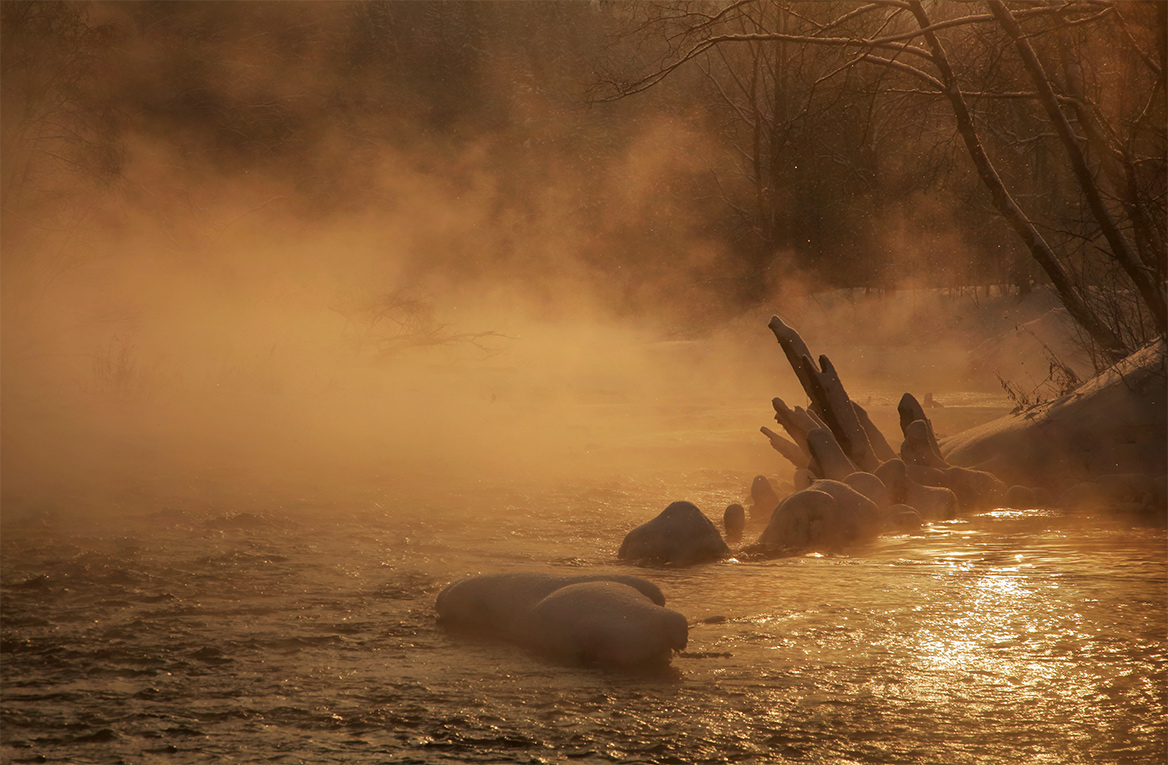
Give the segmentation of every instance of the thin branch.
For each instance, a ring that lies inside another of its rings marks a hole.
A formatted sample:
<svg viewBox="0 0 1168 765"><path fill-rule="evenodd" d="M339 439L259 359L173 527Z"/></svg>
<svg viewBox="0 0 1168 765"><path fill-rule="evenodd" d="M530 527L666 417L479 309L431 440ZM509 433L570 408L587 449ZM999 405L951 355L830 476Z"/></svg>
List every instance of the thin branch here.
<svg viewBox="0 0 1168 765"><path fill-rule="evenodd" d="M858 59L867 63L872 63L905 73L922 80L936 88L936 95L944 92L944 86L941 81L924 71L905 63L871 54L864 54Z"/></svg>

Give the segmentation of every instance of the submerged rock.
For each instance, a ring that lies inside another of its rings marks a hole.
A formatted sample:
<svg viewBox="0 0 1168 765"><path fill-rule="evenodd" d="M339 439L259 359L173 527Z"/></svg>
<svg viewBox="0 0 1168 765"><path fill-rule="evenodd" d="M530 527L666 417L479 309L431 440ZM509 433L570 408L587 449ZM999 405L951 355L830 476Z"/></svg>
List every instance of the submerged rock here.
<svg viewBox="0 0 1168 765"><path fill-rule="evenodd" d="M963 512L974 512L997 506L1004 502L1008 491L1007 485L990 472L958 466L951 466L944 471L943 486L952 490L958 499L959 507Z"/></svg>
<svg viewBox="0 0 1168 765"><path fill-rule="evenodd" d="M745 510L741 504L734 503L727 506L723 515L723 525L725 532L726 539L736 541L740 539L745 528L746 522Z"/></svg>
<svg viewBox="0 0 1168 765"><path fill-rule="evenodd" d="M1119 515L1130 515L1150 521L1168 522L1168 478L1162 475L1157 477L1135 473L1101 475L1093 481L1080 482L1065 491L1059 503L1064 507L1074 511L1087 511Z"/></svg>
<svg viewBox="0 0 1168 765"><path fill-rule="evenodd" d="M885 515L885 528L896 533L902 533L919 530L923 524L923 520L920 514L913 508L907 505L897 504L888 508Z"/></svg>
<svg viewBox="0 0 1168 765"><path fill-rule="evenodd" d="M753 520L766 522L775 508L780 503L780 498L769 479L762 475L756 475L752 482L750 491L752 503L750 515Z"/></svg>
<svg viewBox="0 0 1168 765"><path fill-rule="evenodd" d="M1019 485L1013 485L1007 490L1002 501L1005 507L1017 509L1027 509L1048 507L1050 503L1049 495L1045 490Z"/></svg>

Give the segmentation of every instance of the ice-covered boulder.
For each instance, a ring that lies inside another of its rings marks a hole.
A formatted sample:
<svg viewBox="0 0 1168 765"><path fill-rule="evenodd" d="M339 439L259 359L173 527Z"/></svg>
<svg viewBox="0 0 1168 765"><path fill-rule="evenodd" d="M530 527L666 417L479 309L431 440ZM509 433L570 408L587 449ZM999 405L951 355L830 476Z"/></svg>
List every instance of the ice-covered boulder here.
<svg viewBox="0 0 1168 765"><path fill-rule="evenodd" d="M886 510L892 504L888 489L880 478L871 473L859 471L846 476L842 481L874 502L881 511Z"/></svg>
<svg viewBox="0 0 1168 765"><path fill-rule="evenodd" d="M625 584L608 581L596 581L568 585L553 591L532 608L527 639L533 647L561 659L633 668L668 665L673 651L683 650L687 644L689 624L682 614L656 604L642 592Z"/></svg>
<svg viewBox="0 0 1168 765"><path fill-rule="evenodd" d="M875 473L884 483L888 487L891 503L907 505L917 511L921 518L927 521L940 520L948 520L956 517L959 505L956 495L950 489L938 486L926 486L918 483L910 478L907 468L903 461L896 459L884 463L876 469Z"/></svg>
<svg viewBox="0 0 1168 765"><path fill-rule="evenodd" d="M679 501L671 504L655 518L633 529L626 535L618 552L618 559L632 561L649 561L684 566L721 559L729 555L730 551L717 528L696 506L689 502Z"/></svg>
<svg viewBox="0 0 1168 765"><path fill-rule="evenodd" d="M664 607L665 599L657 585L635 576L600 574L571 575L537 572L510 572L466 577L447 586L438 596L435 604L440 625L464 634L505 640L565 660L590 662L636 669L668 663L673 651L685 648L689 629L684 615Z"/></svg>
<svg viewBox="0 0 1168 765"><path fill-rule="evenodd" d="M825 492L834 498L840 511L841 532L849 542L859 541L877 536L881 530L883 517L877 504L848 484L841 481L819 479L810 484L810 489Z"/></svg>
<svg viewBox="0 0 1168 765"><path fill-rule="evenodd" d="M439 622L450 628L508 637L518 629L530 608L556 589L572 584L595 581L612 581L636 588L657 605L664 605L665 597L656 585L639 577L620 574L568 574L537 572L506 572L493 574L468 576L450 584L439 593L435 604Z"/></svg>
<svg viewBox="0 0 1168 765"><path fill-rule="evenodd" d="M759 537L756 546L762 554L771 555L817 551L832 551L844 547L850 540L838 503L829 493L813 489L804 489L788 496L775 509L768 524Z"/></svg>

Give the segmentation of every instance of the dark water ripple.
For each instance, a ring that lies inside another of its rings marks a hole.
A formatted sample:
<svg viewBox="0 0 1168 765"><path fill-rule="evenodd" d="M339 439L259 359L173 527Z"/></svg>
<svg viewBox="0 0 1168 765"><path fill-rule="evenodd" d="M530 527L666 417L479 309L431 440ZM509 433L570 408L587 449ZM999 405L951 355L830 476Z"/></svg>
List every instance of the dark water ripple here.
<svg viewBox="0 0 1168 765"><path fill-rule="evenodd" d="M617 570L613 554L624 532L674 498L669 485L614 483L525 495L514 490L460 495L432 508L309 508L287 514L152 512L103 527L47 521L4 529L0 575L0 757L5 762L472 762L593 763L864 762L868 763L1165 762L1168 673L1165 532L1048 513L997 513L926 528L921 534L886 539L851 555L635 571L656 581L692 623L690 652L666 675L641 677L552 665L511 647L447 636L433 624L433 598L448 581L468 573L524 568ZM698 504L723 502L730 488L714 488Z"/></svg>

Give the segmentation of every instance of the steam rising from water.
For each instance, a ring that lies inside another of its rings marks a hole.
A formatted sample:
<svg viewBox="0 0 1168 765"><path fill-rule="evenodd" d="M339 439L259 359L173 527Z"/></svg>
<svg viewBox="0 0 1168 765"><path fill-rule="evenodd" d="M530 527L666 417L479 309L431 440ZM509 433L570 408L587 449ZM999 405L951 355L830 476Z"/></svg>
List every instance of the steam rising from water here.
<svg viewBox="0 0 1168 765"><path fill-rule="evenodd" d="M665 762L775 757L917 762L1007 760L1021 748L1041 756L1102 760L1162 748L1164 650L1152 626L1163 621L1163 533L1108 527L1098 549L1069 522L1036 516L960 520L844 556L652 571L675 607L695 621L694 644L724 658L685 660L683 684L648 684L542 664L500 647L454 644L433 625L433 596L451 579L476 570L607 568L623 533L675 499L692 499L710 515L747 493L751 475L790 476L756 429L771 420L771 397L803 404L803 395L765 324L776 311L837 365L849 390L895 441L899 394L932 392L948 406L931 414L939 432L954 431L1003 410L994 337L1049 310L1041 294L1023 308L970 294L829 292L776 266L768 305L744 309L730 286L741 273L725 242L724 208L702 180L718 158L703 118L651 101L586 111L569 104L583 74L562 75L562 93L538 88L521 60L500 56L481 80L500 85L481 126L454 113L461 94L438 87L376 103L375 67L333 83L318 76L351 11L377 13L381 4L187 4L96 7L104 19L132 20L167 45L194 45L220 89L202 92L132 33L107 81L131 113L119 183L76 185L74 176L37 178L50 193L4 199L0 338L5 700L5 756L94 750L229 759L296 750L328 760L549 754ZM923 248L910 216L880 223L881 243L918 265L939 252L962 269L961 243L938 237ZM285 109L280 141L248 140L249 114ZM431 12L436 4L394 3L393 13ZM546 14L579 4L523 4Z"/></svg>
<svg viewBox="0 0 1168 765"><path fill-rule="evenodd" d="M4 309L4 492L13 497L161 481L178 491L200 471L231 469L237 480L334 492L354 475L426 475L438 490L445 481L555 478L640 468L773 470L776 460L755 431L770 420L769 399L777 395L801 404L803 395L765 328L764 314L779 309L798 323L816 348L833 354L854 394L876 389L889 413L899 389L934 390L968 366L966 347L947 352L919 345L917 296L894 301L800 294L800 286L756 312L710 321L707 304L679 295L667 304L636 303L621 315L573 265L578 254L570 242L544 242L542 226L514 245L563 259L565 273L526 282L502 268L497 279L424 263L421 250L441 258L496 246L501 224L458 195L401 194L403 207L313 221L300 218L268 190L251 196L266 203L248 209L238 186L218 195L205 188L198 210L218 223L199 237L160 230L169 218L134 209L108 210L67 241L56 265L34 257L13 264Z"/></svg>
<svg viewBox="0 0 1168 765"><path fill-rule="evenodd" d="M287 7L275 4L228 12L193 6L166 21L119 6L96 6L94 20L118 23L126 34L102 85L121 97L127 115L117 184L82 183L58 168L6 199L3 243L3 437L5 497L32 502L100 496L150 484L160 491L185 491L206 471L250 485L335 494L355 475L405 475L440 492L443 481L561 478L638 468L771 470L777 462L757 432L775 395L800 403L802 396L764 326L775 310L835 359L853 393L876 395L878 404L908 389L943 390L953 374L967 389L968 351L996 329L959 323L971 306L905 293L895 300L832 296L775 265L772 302L746 311L728 287L741 273L724 241L724 206L701 186L719 157L701 114L671 114L653 99L579 110L586 73L560 73L559 90L527 84L516 59L500 54L482 80L500 85L492 122L439 124L438 106L408 101L370 108L378 84L356 75L342 82L322 81L333 36L345 34L345 16L314 6L293 6L318 21L316 35L297 34ZM218 91L186 85L159 40L193 47ZM259 109L284 109L289 134L257 141L247 120ZM295 56L256 29L277 29L302 46ZM889 221L886 245L914 238L910 225Z"/></svg>

